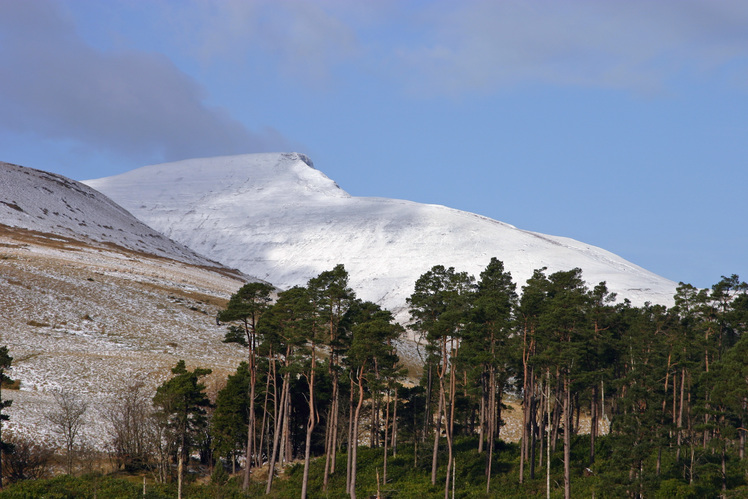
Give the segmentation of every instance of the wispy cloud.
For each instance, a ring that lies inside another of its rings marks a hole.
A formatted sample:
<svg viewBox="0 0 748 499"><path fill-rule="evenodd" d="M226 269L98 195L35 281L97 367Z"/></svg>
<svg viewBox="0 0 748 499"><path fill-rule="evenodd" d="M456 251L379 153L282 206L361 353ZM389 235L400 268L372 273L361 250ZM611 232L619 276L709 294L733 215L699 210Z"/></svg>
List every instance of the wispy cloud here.
<svg viewBox="0 0 748 499"><path fill-rule="evenodd" d="M247 1L243 0L196 0L171 6L168 16L175 20L175 36L180 37L183 45L197 58L208 64L214 61L236 63L255 75L279 74L283 77L301 79L303 84L315 84L328 81L335 66L352 60L362 55L354 24L350 24L347 14L356 9L341 2L294 0L280 2L272 0Z"/></svg>
<svg viewBox="0 0 748 499"><path fill-rule="evenodd" d="M660 88L680 71L699 71L712 68L734 59L748 60L748 4L737 0L638 0L616 1L578 0L565 1L541 0L529 2L516 0L494 1L440 2L429 6L413 18L414 24L421 26L424 35L412 45L399 47L400 68L405 71L410 85L438 92L457 93L468 91L490 92L504 87L528 83L593 86L649 92Z"/></svg>
<svg viewBox="0 0 748 499"><path fill-rule="evenodd" d="M299 78L301 86L328 80L334 71L363 71L401 88L438 95L477 92L487 93L527 83L612 88L641 92L659 91L682 71L705 72L733 60L748 60L748 4L742 0L565 0L499 0L373 1L351 2L339 0L302 1L192 0L187 8L174 6L171 17L182 19L179 31L188 35L183 42L206 61L229 57L258 71L277 70L286 77Z"/></svg>
<svg viewBox="0 0 748 499"><path fill-rule="evenodd" d="M68 140L140 160L168 160L199 156L286 149L287 142L277 131L251 132L225 109L208 106L206 90L164 55L134 50L105 52L89 45L78 34L70 16L55 2L35 0L20 2L0 2L0 111L3 116L0 127L15 133L33 133L43 139Z"/></svg>

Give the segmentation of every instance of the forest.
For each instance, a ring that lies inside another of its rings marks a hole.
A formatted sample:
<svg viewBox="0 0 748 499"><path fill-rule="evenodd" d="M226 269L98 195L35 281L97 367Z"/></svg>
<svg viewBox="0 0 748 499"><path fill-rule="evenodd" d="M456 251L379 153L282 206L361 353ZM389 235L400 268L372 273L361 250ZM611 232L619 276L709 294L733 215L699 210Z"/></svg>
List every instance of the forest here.
<svg viewBox="0 0 748 499"><path fill-rule="evenodd" d="M734 274L703 290L681 282L672 307L650 304L637 307L609 292L604 282L588 288L579 269L551 273L539 268L520 289L496 257L478 276L437 265L419 277L407 302L411 319L407 329L396 322L391 312L357 298L342 264L276 296L271 285L250 282L237 291L216 318L226 329L225 340L246 352L246 359L215 396L209 397L203 382L210 366L187 367L181 360L155 394L134 383L106 415L112 431L110 454L117 474L44 477L33 465L34 446L1 439L3 497L54 496L51 491L71 491L63 497L249 497L566 497L748 497L748 461L745 456L748 393L748 286ZM12 358L0 348L0 377L5 383ZM519 437L510 441L503 436L509 418L518 422ZM0 428L9 404L0 391ZM72 475L73 442L69 442L67 472Z"/></svg>

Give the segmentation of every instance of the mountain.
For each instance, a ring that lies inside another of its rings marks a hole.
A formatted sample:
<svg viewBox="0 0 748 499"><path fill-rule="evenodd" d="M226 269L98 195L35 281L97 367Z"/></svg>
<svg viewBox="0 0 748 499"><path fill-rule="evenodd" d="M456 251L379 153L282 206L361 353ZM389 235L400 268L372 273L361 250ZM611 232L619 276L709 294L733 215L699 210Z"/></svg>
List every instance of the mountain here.
<svg viewBox="0 0 748 499"><path fill-rule="evenodd" d="M169 370L182 358L188 365L212 368L215 374L210 383L217 384L247 356L244 349L222 343L226 327L216 325L215 315L247 279L242 273L222 266L169 239L139 221L103 195L66 177L0 162L0 345L8 346L13 361L9 375L20 382L20 390L3 389L3 399L13 399L9 421L3 423L3 437L9 432L55 443L57 439L44 415L54 406L54 390L71 391L89 403L83 439L88 444L102 449L107 437L103 415L107 407L131 382L142 381L151 391L171 374Z"/></svg>
<svg viewBox="0 0 748 499"><path fill-rule="evenodd" d="M223 265L199 255L192 250L168 238L144 224L104 195L81 183L56 174L11 164L0 162L0 224L36 232L38 236L56 239L61 242L82 242L101 247L117 247L137 253L142 253L176 260L182 262L227 270Z"/></svg>
<svg viewBox="0 0 748 499"><path fill-rule="evenodd" d="M396 313L401 320L407 319L405 304L417 278L436 263L478 275L494 256L502 260L520 287L538 268L547 267L549 273L579 267L590 286L606 280L609 290L639 306L645 302L671 304L676 284L604 250L570 239L527 231L482 216L441 206L384 198L352 197L316 168L305 155L293 153L247 155L190 160L144 167L115 176L84 182L111 197L142 220L172 238L201 253L284 288L304 284L310 278L342 262L350 274L350 282L359 297L377 302Z"/></svg>

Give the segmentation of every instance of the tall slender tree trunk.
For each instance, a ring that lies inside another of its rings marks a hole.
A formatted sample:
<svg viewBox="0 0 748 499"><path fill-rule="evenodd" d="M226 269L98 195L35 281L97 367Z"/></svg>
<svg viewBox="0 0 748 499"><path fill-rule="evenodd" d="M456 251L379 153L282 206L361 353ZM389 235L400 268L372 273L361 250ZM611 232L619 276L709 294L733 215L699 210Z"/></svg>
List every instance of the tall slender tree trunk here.
<svg viewBox="0 0 748 499"><path fill-rule="evenodd" d="M529 350L527 344L527 338L528 328L526 324L524 328L522 362L523 360L523 399L522 403L523 413L523 419L521 440L520 444L519 483L524 483L524 470L527 451L527 425L530 417L529 396L529 379L528 375L529 367L528 368Z"/></svg>
<svg viewBox="0 0 748 499"><path fill-rule="evenodd" d="M332 402L327 415L325 427L325 465L323 475L323 491L327 491L328 481L330 472L332 453L331 449L332 441L332 433L331 429L332 425L332 413L334 402Z"/></svg>
<svg viewBox="0 0 748 499"><path fill-rule="evenodd" d="M355 490L357 478L357 460L358 438L358 434L360 417L360 413L364 398L363 381L362 375L364 370L362 365L359 371L358 392L358 400L354 416L353 431L352 454L351 477L348 493L352 499L356 499L356 492Z"/></svg>
<svg viewBox="0 0 748 499"><path fill-rule="evenodd" d="M352 375L349 375L350 381L349 412L348 444L347 450L346 493L349 493L350 489L352 466L353 450L354 445L357 445L357 438L354 442L355 403L354 392L355 384Z"/></svg>
<svg viewBox="0 0 748 499"><path fill-rule="evenodd" d="M249 406L248 408L249 412L246 453L245 460L245 466L243 484L243 490L248 490L252 465L252 461L254 454L255 418L255 408L256 370L254 350L251 350L249 358L250 362L249 368L250 368Z"/></svg>
<svg viewBox="0 0 748 499"><path fill-rule="evenodd" d="M328 414L328 418L326 426L326 437L325 441L326 455L323 479L323 490L326 491L328 486L329 475L334 473L336 456L337 442L337 425L338 403L338 380L337 371L332 370L332 389L331 406Z"/></svg>
<svg viewBox="0 0 748 499"><path fill-rule="evenodd" d="M530 454L529 458L530 466L530 479L535 480L535 460L537 432L537 415L538 398L536 393L535 382L533 382L533 396L531 402L530 432Z"/></svg>
<svg viewBox="0 0 748 499"><path fill-rule="evenodd" d="M314 388L316 369L316 348L312 342L311 349L311 363L309 381L309 416L307 426L305 444L305 453L303 477L302 482L301 499L307 499L307 493L311 452L311 437L316 424L316 419L314 395Z"/></svg>
<svg viewBox="0 0 748 499"><path fill-rule="evenodd" d="M424 414L423 431L421 437L425 444L428 433L429 428L431 421L431 409L432 395L433 373L433 363L429 362L428 367L427 378L426 395L426 399Z"/></svg>
<svg viewBox="0 0 748 499"><path fill-rule="evenodd" d="M287 417L285 407L286 409L286 400L288 396L290 380L289 379L289 373L285 373L283 379L280 404L278 406L280 412L276 414L275 428L273 438L272 456L269 462L268 479L266 487L266 495L270 493L272 486L276 461L279 451L282 453L282 447L281 437L282 429L284 425L284 421Z"/></svg>
<svg viewBox="0 0 748 499"><path fill-rule="evenodd" d="M434 443L432 457L432 470L431 477L432 485L436 484L438 453L438 447L440 435L442 412L446 415L445 397L444 388L444 377L446 373L448 360L446 352L446 338L442 338L441 355L441 365L438 372L439 382L439 399L434 438Z"/></svg>
<svg viewBox="0 0 748 499"><path fill-rule="evenodd" d="M551 437L551 429L549 426L546 432L546 495L547 499L550 499L551 495L550 490L550 467ZM550 425L551 417L550 375L549 370L546 370L546 408L548 425Z"/></svg>
<svg viewBox="0 0 748 499"><path fill-rule="evenodd" d="M259 446L258 444L255 456L255 462L261 465L262 461L263 448L266 444L266 430L269 440L269 433L266 429L266 424L269 424L268 411L268 406L270 386L270 373L268 373L266 382L265 393L263 404L263 415L261 425ZM269 449L266 455L270 456Z"/></svg>
<svg viewBox="0 0 748 499"><path fill-rule="evenodd" d="M594 463L595 457L595 442L598 430L598 395L597 386L595 383L592 387L592 393L590 405L590 417L591 421L590 428L590 439L589 462L590 466Z"/></svg>
<svg viewBox="0 0 748 499"><path fill-rule="evenodd" d="M438 449L441 427L441 420L443 408L443 400L444 396L443 391L443 383L440 382L439 398L434 433L434 442L432 456L432 460L431 481L432 485L436 484Z"/></svg>
<svg viewBox="0 0 748 499"><path fill-rule="evenodd" d="M487 416L487 430L486 435L487 439L488 451L486 471L487 478L486 493L490 493L490 487L492 471L493 450L494 450L496 437L495 433L498 425L496 419L497 413L496 404L497 400L496 393L496 379L495 366L492 365L489 372L489 383L488 403L486 408Z"/></svg>
<svg viewBox="0 0 748 499"><path fill-rule="evenodd" d="M445 482L445 499L448 499L451 472L454 465L453 448L453 436L455 411L456 385L456 375L453 363L450 369L450 386L449 415L445 425L448 449L448 457L447 470ZM456 357L456 349L452 347L452 358Z"/></svg>
<svg viewBox="0 0 748 499"><path fill-rule="evenodd" d="M683 428L682 426L683 420L685 384L686 376L685 372L685 368L681 368L680 402L677 420L677 446L676 459L680 459L681 446L683 433Z"/></svg>
<svg viewBox="0 0 748 499"><path fill-rule="evenodd" d="M393 454L393 458L397 456L397 441L398 427L397 422L398 394L397 383L394 387L394 395L393 412L392 425L391 446Z"/></svg>
<svg viewBox="0 0 748 499"><path fill-rule="evenodd" d="M386 484L387 478L388 448L389 440L389 435L388 431L389 427L390 399L389 401L390 395L388 389L386 396L387 396L385 408L384 434L383 447L383 471L382 482Z"/></svg>
<svg viewBox="0 0 748 499"><path fill-rule="evenodd" d="M571 414L571 399L568 379L568 375L564 375L564 405L563 409L564 413L564 495L565 499L571 499L571 481L570 466L571 428L572 419Z"/></svg>

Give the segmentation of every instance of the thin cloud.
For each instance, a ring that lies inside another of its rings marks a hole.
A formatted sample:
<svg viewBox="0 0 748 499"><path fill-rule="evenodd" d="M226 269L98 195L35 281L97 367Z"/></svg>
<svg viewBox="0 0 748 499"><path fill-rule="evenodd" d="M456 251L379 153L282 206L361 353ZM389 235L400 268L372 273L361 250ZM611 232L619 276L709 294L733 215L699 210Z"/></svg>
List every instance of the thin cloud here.
<svg viewBox="0 0 748 499"><path fill-rule="evenodd" d="M341 75L366 75L423 95L487 93L526 84L543 84L612 88L646 93L659 91L683 71L703 72L738 59L748 59L748 4L742 0L568 0L501 0L373 1L351 2L339 0L302 1L195 0L171 9L169 19L179 19L176 37L182 36L181 45L206 62L229 60L247 67L248 71L279 74L304 86L330 81Z"/></svg>
<svg viewBox="0 0 748 499"><path fill-rule="evenodd" d="M181 38L181 44L185 46L202 61L209 64L215 61L230 61L247 67L250 72L258 73L277 72L287 77L300 79L304 83L316 84L330 80L332 68L362 55L355 29L346 19L346 13L352 9L343 3L336 2L288 0L283 2L264 0L248 2L244 0L225 0L218 2L206 0L195 0L186 5L181 4L170 11L169 17L176 19L178 28L176 36Z"/></svg>
<svg viewBox="0 0 748 499"><path fill-rule="evenodd" d="M204 89L163 55L138 51L102 52L87 44L76 32L72 19L54 2L36 0L20 2L0 2L0 110L4 117L1 127L13 133L33 133L44 139L72 141L140 160L171 160L191 157L285 149L288 143L278 132L271 130L255 133L233 118L227 110L206 105L207 95Z"/></svg>
<svg viewBox="0 0 748 499"><path fill-rule="evenodd" d="M659 89L680 70L704 71L740 57L745 62L748 52L748 3L730 0L665 0L656 2L640 0L607 2L577 0L568 2L545 1L502 1L442 2L434 4L413 18L414 24L421 27L423 34L417 43L397 48L398 66L413 88L428 89L436 93L491 92L504 87L527 83L591 86L628 89L646 92Z"/></svg>

